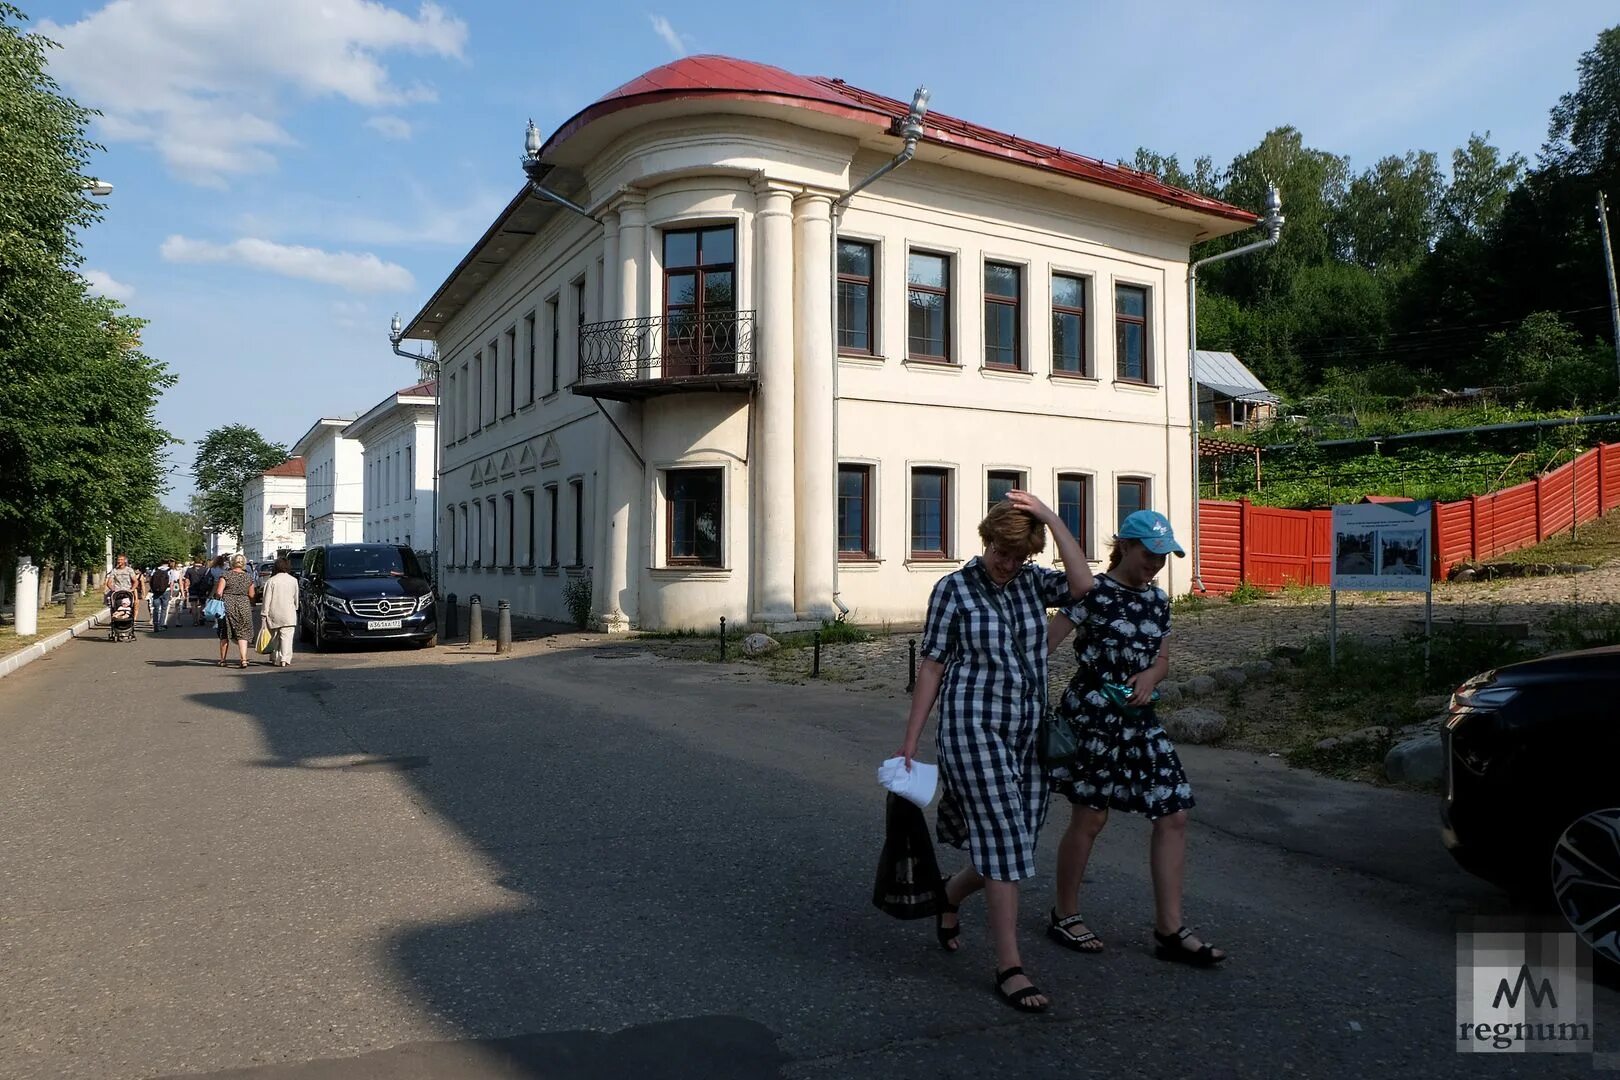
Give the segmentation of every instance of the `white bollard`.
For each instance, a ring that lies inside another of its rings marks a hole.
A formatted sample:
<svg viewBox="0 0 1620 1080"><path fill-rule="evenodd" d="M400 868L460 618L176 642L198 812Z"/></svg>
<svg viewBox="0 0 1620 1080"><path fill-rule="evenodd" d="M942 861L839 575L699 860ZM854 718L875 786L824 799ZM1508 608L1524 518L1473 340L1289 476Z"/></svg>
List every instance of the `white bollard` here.
<svg viewBox="0 0 1620 1080"><path fill-rule="evenodd" d="M39 569L27 555L18 559L14 592L14 631L18 637L32 637L38 633L38 595Z"/></svg>

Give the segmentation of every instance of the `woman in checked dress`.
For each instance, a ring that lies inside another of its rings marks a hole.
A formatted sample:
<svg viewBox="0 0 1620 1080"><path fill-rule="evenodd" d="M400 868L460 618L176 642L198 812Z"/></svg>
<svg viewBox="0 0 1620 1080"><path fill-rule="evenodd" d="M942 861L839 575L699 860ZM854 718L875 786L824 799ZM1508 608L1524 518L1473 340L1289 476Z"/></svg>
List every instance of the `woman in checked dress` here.
<svg viewBox="0 0 1620 1080"><path fill-rule="evenodd" d="M953 952L958 946L957 904L984 888L996 963L996 991L1007 1003L1024 1012L1043 1012L1050 1003L1022 971L1016 933L1018 881L1033 875L1036 835L1047 808L1046 782L1037 758L1037 734L1046 708L1047 608L1074 601L1092 588L1092 576L1084 553L1057 515L1034 495L1014 490L978 526L985 552L936 584L930 600L915 693L900 754L909 766L931 709L939 702L938 754L945 790L939 809L939 838L969 851L971 864L943 883L943 909L937 929L941 946ZM1047 528L1052 530L1065 570L1045 569L1027 560L1044 548Z"/></svg>
<svg viewBox="0 0 1620 1080"><path fill-rule="evenodd" d="M1149 859L1156 907L1156 954L1160 959L1209 968L1226 958L1224 952L1200 941L1182 923L1182 896L1188 811L1195 801L1176 750L1152 711L1154 688L1168 671L1169 603L1165 593L1151 583L1171 553L1185 556L1165 517L1153 511L1137 511L1121 524L1106 572L1098 576L1094 588L1053 615L1048 633L1053 652L1078 627L1076 650L1079 666L1056 711L1073 726L1082 757L1074 768L1052 773L1052 788L1072 802L1072 818L1059 847L1056 904L1050 915L1049 937L1079 952L1101 952L1103 945L1078 912L1078 895L1093 846L1112 809L1143 814L1153 822Z"/></svg>

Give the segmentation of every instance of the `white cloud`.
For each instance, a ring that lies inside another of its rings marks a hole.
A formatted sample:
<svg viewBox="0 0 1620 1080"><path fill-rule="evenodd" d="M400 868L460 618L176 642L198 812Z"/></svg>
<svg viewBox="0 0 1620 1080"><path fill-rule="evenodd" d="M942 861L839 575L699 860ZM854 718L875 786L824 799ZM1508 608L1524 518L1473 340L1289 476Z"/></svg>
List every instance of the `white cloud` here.
<svg viewBox="0 0 1620 1080"><path fill-rule="evenodd" d="M275 151L296 141L279 121L288 100L337 98L367 109L387 109L435 98L432 89L420 83L397 84L383 60L391 52L461 59L468 37L467 25L432 2L423 2L414 16L372 0L278 0L245 4L236 0L115 0L73 24L41 21L37 31L63 45L51 53L52 73L83 103L103 111L98 130L107 141L151 144L176 174L199 185L222 186L233 175L265 171L275 166Z"/></svg>
<svg viewBox="0 0 1620 1080"><path fill-rule="evenodd" d="M400 141L408 140L412 137L413 131L411 124L407 121L399 117L390 115L379 115L367 119L365 123L366 127L377 132L385 138Z"/></svg>
<svg viewBox="0 0 1620 1080"><path fill-rule="evenodd" d="M286 245L255 238L243 238L224 244L171 235L160 246L161 257L170 262L237 264L288 277L341 287L349 291L362 293L410 290L415 285L412 275L401 265L384 261L371 253L330 252L308 246Z"/></svg>
<svg viewBox="0 0 1620 1080"><path fill-rule="evenodd" d="M87 269L82 276L87 283L92 294L127 303L135 296L135 287L117 280L109 273L95 269Z"/></svg>
<svg viewBox="0 0 1620 1080"><path fill-rule="evenodd" d="M691 39L686 35L678 33L666 17L659 15L649 15L653 30L664 43L679 57L688 55L689 49L688 44Z"/></svg>

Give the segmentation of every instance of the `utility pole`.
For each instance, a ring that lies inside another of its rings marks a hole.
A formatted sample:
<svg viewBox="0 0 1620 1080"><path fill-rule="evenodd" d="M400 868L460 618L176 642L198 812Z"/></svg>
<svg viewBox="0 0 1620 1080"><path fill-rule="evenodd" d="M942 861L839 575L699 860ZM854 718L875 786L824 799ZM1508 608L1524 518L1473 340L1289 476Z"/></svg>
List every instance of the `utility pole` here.
<svg viewBox="0 0 1620 1080"><path fill-rule="evenodd" d="M1605 194L1600 190L1597 197L1597 206L1605 259L1605 267L1609 292L1612 326L1613 344L1616 356L1617 379L1620 379L1620 291L1617 291L1615 266L1608 225Z"/></svg>

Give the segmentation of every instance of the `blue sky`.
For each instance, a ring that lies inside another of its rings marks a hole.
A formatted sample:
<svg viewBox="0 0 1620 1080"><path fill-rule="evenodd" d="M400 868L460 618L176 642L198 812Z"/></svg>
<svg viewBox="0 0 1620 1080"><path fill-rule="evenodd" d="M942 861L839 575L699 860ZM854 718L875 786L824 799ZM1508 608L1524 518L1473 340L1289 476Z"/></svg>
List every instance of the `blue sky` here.
<svg viewBox="0 0 1620 1080"><path fill-rule="evenodd" d="M21 0L36 26L63 43L52 70L70 94L105 113L94 134L107 148L92 171L115 184L103 222L84 237L87 277L149 322L144 346L180 377L158 418L178 438L167 502L180 507L189 493L192 446L209 428L239 421L289 445L320 415L357 414L415 378L412 366L390 353L385 330L392 312L414 313L519 186L522 127L531 115L546 133L604 92L683 53L724 53L845 80L902 99L920 82L932 88L932 108L1104 159L1129 159L1139 145L1224 164L1282 123L1301 128L1309 145L1351 156L1353 168L1414 148L1448 154L1475 130L1534 159L1554 100L1574 85L1576 59L1617 16L1613 0L1561 0L1555 17L1523 3L1370 3L1363 6L1049 3L974 4L877 1L812 5L718 2L690 5L474 0L423 5L383 0Z"/></svg>

